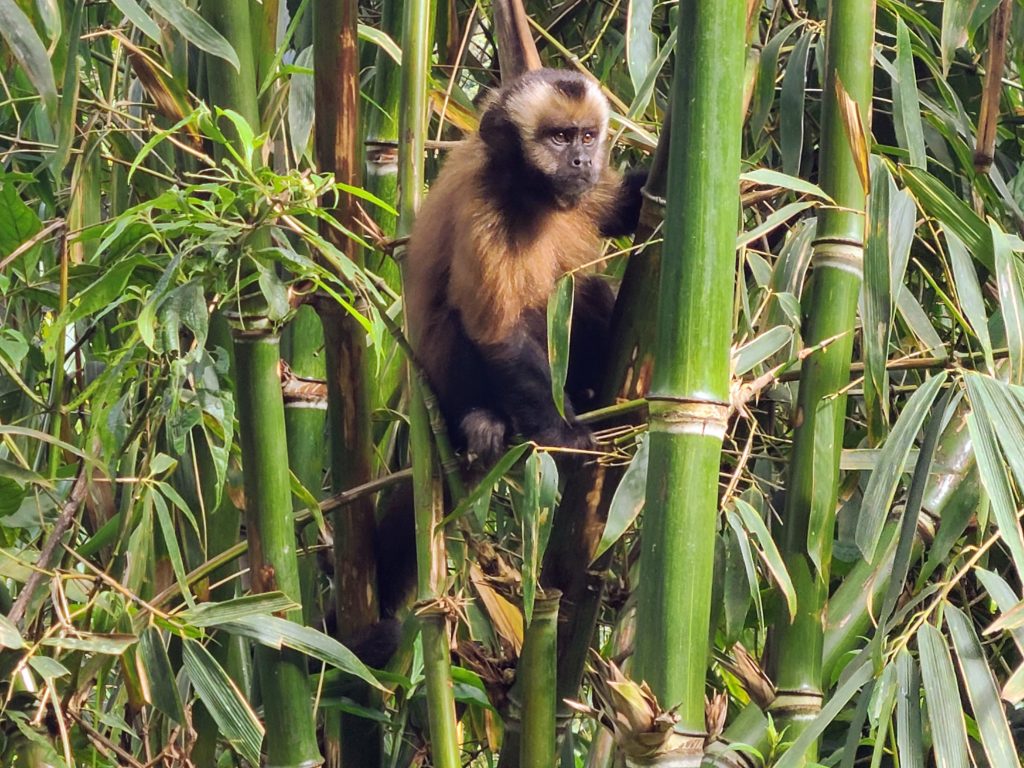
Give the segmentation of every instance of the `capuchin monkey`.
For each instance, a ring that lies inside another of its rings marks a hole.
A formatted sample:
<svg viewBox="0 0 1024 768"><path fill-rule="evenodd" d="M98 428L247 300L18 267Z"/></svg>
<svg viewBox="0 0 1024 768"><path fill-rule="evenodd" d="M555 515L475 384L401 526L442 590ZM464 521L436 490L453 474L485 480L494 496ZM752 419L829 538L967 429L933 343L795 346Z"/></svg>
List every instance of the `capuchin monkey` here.
<svg viewBox="0 0 1024 768"><path fill-rule="evenodd" d="M576 412L590 406L604 374L614 296L605 279L577 272L564 419L555 407L547 349L546 309L557 279L600 258L603 238L631 234L637 225L646 170L622 176L607 167L609 106L596 83L578 72L543 69L529 72L496 93L485 105L478 132L451 152L418 215L406 252L404 301L414 354L439 402L454 447L485 466L499 458L515 434L545 446L586 450L595 446L590 430L576 420ZM382 621L353 646L357 654L378 664L389 657L399 632L394 613L407 600L416 577L411 488L393 490L377 530L378 582Z"/></svg>
<svg viewBox="0 0 1024 768"><path fill-rule="evenodd" d="M576 420L576 410L590 406L607 358L608 327L615 296L605 281L594 275L577 275L564 420L554 404L547 349L546 308L557 279L600 258L603 238L633 233L637 223L646 171L623 177L607 167L609 104L594 81L577 72L543 69L529 72L498 92L485 107L478 132L451 152L418 215L410 240L405 268L405 306L414 354L439 402L454 445L486 464L499 457L514 434L549 447L592 449L592 432Z"/></svg>

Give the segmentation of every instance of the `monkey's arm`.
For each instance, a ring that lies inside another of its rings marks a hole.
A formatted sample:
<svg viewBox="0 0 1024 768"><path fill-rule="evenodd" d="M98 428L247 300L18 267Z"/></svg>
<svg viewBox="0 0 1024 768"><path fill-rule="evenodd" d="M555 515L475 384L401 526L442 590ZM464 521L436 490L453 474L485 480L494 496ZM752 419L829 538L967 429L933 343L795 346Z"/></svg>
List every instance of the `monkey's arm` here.
<svg viewBox="0 0 1024 768"><path fill-rule="evenodd" d="M503 341L480 347L488 370L488 382L500 408L512 423L513 429L525 438L545 445L569 448L586 449L594 446L590 430L575 421L575 413L569 398L565 399L565 420L558 412L553 401L551 373L544 343L523 324Z"/></svg>
<svg viewBox="0 0 1024 768"><path fill-rule="evenodd" d="M628 235L634 233L638 223L642 202L642 189L647 179L648 173L647 169L636 169L615 180L613 188L598 217L599 228L602 236L613 237Z"/></svg>

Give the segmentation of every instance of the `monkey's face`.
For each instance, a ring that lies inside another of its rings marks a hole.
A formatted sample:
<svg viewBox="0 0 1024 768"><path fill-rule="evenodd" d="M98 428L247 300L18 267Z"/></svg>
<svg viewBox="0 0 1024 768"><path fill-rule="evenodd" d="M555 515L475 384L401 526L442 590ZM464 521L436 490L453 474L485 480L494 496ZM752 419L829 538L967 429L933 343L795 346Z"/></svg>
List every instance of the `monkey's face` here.
<svg viewBox="0 0 1024 768"><path fill-rule="evenodd" d="M609 110L607 101L595 82L578 73L554 70L537 70L526 75L506 90L484 118L484 123L503 116L521 147L523 161L546 178L558 205L567 208L575 206L600 178L607 152L606 143Z"/></svg>

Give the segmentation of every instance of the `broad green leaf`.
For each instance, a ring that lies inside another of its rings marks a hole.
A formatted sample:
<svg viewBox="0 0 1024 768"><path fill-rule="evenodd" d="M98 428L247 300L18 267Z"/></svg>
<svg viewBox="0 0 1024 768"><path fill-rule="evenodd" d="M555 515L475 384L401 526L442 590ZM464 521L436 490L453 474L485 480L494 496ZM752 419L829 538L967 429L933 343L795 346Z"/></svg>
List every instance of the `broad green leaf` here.
<svg viewBox="0 0 1024 768"><path fill-rule="evenodd" d="M355 676L376 688L383 690L383 686L366 666L349 649L333 638L318 630L275 616L251 616L221 623L217 626L227 632L244 636L265 645L279 650L284 647L298 651Z"/></svg>
<svg viewBox="0 0 1024 768"><path fill-rule="evenodd" d="M996 276L1010 362L1010 381L1017 384L1024 383L1024 283L1017 257L1013 252L1006 236L994 221L990 221Z"/></svg>
<svg viewBox="0 0 1024 768"><path fill-rule="evenodd" d="M205 647L197 642L186 639L182 641L182 658L183 666L198 696L212 716L224 738L252 765L260 765L260 753L264 732L262 724L236 685Z"/></svg>
<svg viewBox="0 0 1024 768"><path fill-rule="evenodd" d="M646 434L639 439L637 449L612 497L602 537L596 549L592 562L597 559L616 543L637 518L644 506L649 452L649 440Z"/></svg>
<svg viewBox="0 0 1024 768"><path fill-rule="evenodd" d="M526 459L524 470L523 495L523 507L520 511L523 546L522 588L524 617L528 626L531 621L536 590L539 583L540 567L550 533L558 487L558 471L553 458L547 451L534 450Z"/></svg>
<svg viewBox="0 0 1024 768"><path fill-rule="evenodd" d="M0 648L20 649L26 644L15 624L9 620L6 616L0 615Z"/></svg>
<svg viewBox="0 0 1024 768"><path fill-rule="evenodd" d="M923 682L937 768L969 768L968 752L966 731L955 672L945 639L939 630L928 624L923 624L917 632L917 641Z"/></svg>
<svg viewBox="0 0 1024 768"><path fill-rule="evenodd" d="M288 129L290 145L296 164L300 161L308 147L314 118L313 75L304 73L296 72L291 75L288 100ZM299 53L295 60L296 67L311 67L313 60L313 48L309 45Z"/></svg>
<svg viewBox="0 0 1024 768"><path fill-rule="evenodd" d="M959 305L981 345L985 356L986 366L989 373L994 372L994 356L988 326L988 318L983 297L975 268L962 241L951 230L946 230L945 234Z"/></svg>
<svg viewBox="0 0 1024 768"><path fill-rule="evenodd" d="M0 0L0 34L6 42L9 49L40 96L47 115L51 123L57 119L57 92L53 69L46 49L35 30L31 21L14 0Z"/></svg>
<svg viewBox="0 0 1024 768"><path fill-rule="evenodd" d="M121 11L124 16L144 34L157 44L161 43L161 35L159 26L142 8L135 0L112 0L113 4Z"/></svg>
<svg viewBox="0 0 1024 768"><path fill-rule="evenodd" d="M763 333L735 350L732 356L734 375L741 376L765 361L792 341L793 337L793 330L785 326L776 326Z"/></svg>
<svg viewBox="0 0 1024 768"><path fill-rule="evenodd" d="M1009 630L1019 650L1024 651L1024 616L1024 605L1010 586L1001 576L992 571L977 567L974 572L990 597L996 604L1001 614L989 627L985 629L983 634L989 635L1005 630Z"/></svg>
<svg viewBox="0 0 1024 768"><path fill-rule="evenodd" d="M806 764L805 758L808 750L826 729L847 706L852 699L872 678L872 666L862 654L850 664L846 678L830 696L820 712L801 732L778 761L774 764L774 768L803 768Z"/></svg>
<svg viewBox="0 0 1024 768"><path fill-rule="evenodd" d="M57 636L44 639L41 644L48 647L53 647L68 651L75 651L113 656L120 656L137 643L138 639L135 635L125 634L108 634L80 633L74 636Z"/></svg>
<svg viewBox="0 0 1024 768"><path fill-rule="evenodd" d="M920 700L920 672L914 659L906 648L902 648L897 655L895 661L897 673L896 728L896 742L900 768L924 768L924 760L925 750L923 746Z"/></svg>
<svg viewBox="0 0 1024 768"><path fill-rule="evenodd" d="M751 109L750 122L751 131L754 136L758 136L765 126L775 94L776 81L778 76L778 60L781 49L795 30L804 23L801 19L790 24L779 32L769 41L765 45L761 53L758 75L755 83Z"/></svg>
<svg viewBox="0 0 1024 768"><path fill-rule="evenodd" d="M150 626L140 635L138 652L148 679L148 688L153 706L179 724L185 724L186 720L182 703L169 657L159 630L154 626Z"/></svg>
<svg viewBox="0 0 1024 768"><path fill-rule="evenodd" d="M763 625L764 621L764 616L760 585L749 537L738 514L733 509L726 509L726 519L730 527L732 538L738 547L747 582L750 597L754 604L758 622Z"/></svg>
<svg viewBox="0 0 1024 768"><path fill-rule="evenodd" d="M288 290L272 267L265 266L257 262L259 273L258 283L267 306L267 315L271 320L278 321L284 320L290 314L291 308L288 296Z"/></svg>
<svg viewBox="0 0 1024 768"><path fill-rule="evenodd" d="M292 611L300 607L282 592L268 592L245 596L217 603L203 603L177 614L174 618L191 627L202 628L214 627L231 621Z"/></svg>
<svg viewBox="0 0 1024 768"><path fill-rule="evenodd" d="M236 53L229 42L201 16L180 0L149 0L150 7L173 26L184 38L200 49L230 63L237 73L240 72L240 64Z"/></svg>
<svg viewBox="0 0 1024 768"><path fill-rule="evenodd" d="M635 93L639 93L642 85L655 59L657 43L657 39L651 28L652 19L655 3L651 0L628 0L626 22L626 57L628 69Z"/></svg>
<svg viewBox="0 0 1024 768"><path fill-rule="evenodd" d="M889 419L888 373L886 368L892 313L893 284L891 286L890 243L890 176L884 164L874 158L868 207L868 221L864 260L864 283L861 297L865 366L864 393L868 424L869 444L878 445L888 431Z"/></svg>
<svg viewBox="0 0 1024 768"><path fill-rule="evenodd" d="M195 601L188 584L187 574L178 540L177 531L164 498L159 492L153 491L151 497L157 516L167 553L181 593L188 604L192 605Z"/></svg>
<svg viewBox="0 0 1024 768"><path fill-rule="evenodd" d="M0 519L14 515L20 508L23 501L27 495L28 489L23 487L20 483L10 477L0 475Z"/></svg>
<svg viewBox="0 0 1024 768"><path fill-rule="evenodd" d="M626 119L634 119L640 116L646 109L654 93L659 76L672 53L675 49L678 33L678 27L673 27L660 49L657 56L648 69L645 79L637 90L634 98L630 105L626 115Z"/></svg>
<svg viewBox="0 0 1024 768"><path fill-rule="evenodd" d="M796 215L816 205L814 201L803 201L788 204L773 212L760 224L750 231L742 232L738 235L736 247L741 248L759 239L766 234L772 231Z"/></svg>
<svg viewBox="0 0 1024 768"><path fill-rule="evenodd" d="M742 520L744 527L748 532L753 534L759 545L759 553L780 589L786 601L791 621L795 618L797 609L797 596L783 559L766 525L757 510L744 500L737 497L735 501L735 506Z"/></svg>
<svg viewBox="0 0 1024 768"><path fill-rule="evenodd" d="M384 31L371 26L367 24L360 23L358 26L358 35L360 39L374 44L381 48L398 66L402 66L402 51L396 42Z"/></svg>
<svg viewBox="0 0 1024 768"><path fill-rule="evenodd" d="M571 273L559 279L548 302L547 311L547 350L551 373L552 398L560 415L565 420L565 386L568 372L570 348L571 329L574 301L574 281Z"/></svg>
<svg viewBox="0 0 1024 768"><path fill-rule="evenodd" d="M898 76L893 79L893 106L896 130L900 145L909 151L909 165L924 169L927 161L914 61L909 32L907 26L901 17L897 16L897 40L895 70Z"/></svg>
<svg viewBox="0 0 1024 768"><path fill-rule="evenodd" d="M804 122L806 86L806 73L808 53L814 35L806 30L804 34L799 38L789 58L782 82L780 98L780 137L783 171L788 175L799 176L804 145Z"/></svg>
<svg viewBox="0 0 1024 768"><path fill-rule="evenodd" d="M42 226L38 217L22 199L14 182L10 179L6 179L0 187L0 258L10 254L34 235L39 232Z"/></svg>
<svg viewBox="0 0 1024 768"><path fill-rule="evenodd" d="M947 376L944 371L927 381L912 395L883 446L879 467L872 474L865 489L856 541L866 561L872 562L880 534L894 497L913 443L932 404Z"/></svg>
<svg viewBox="0 0 1024 768"><path fill-rule="evenodd" d="M47 680L69 676L70 672L65 666L52 657L41 655L34 655L28 659L28 663L32 668L36 672L42 677Z"/></svg>
<svg viewBox="0 0 1024 768"><path fill-rule="evenodd" d="M942 4L941 51L942 73L945 78L948 74L956 49L966 45L968 34L968 25L978 0L945 0Z"/></svg>
<svg viewBox="0 0 1024 768"><path fill-rule="evenodd" d="M827 202L833 202L832 198L822 189L818 185L800 178L768 168L760 168L740 174L740 182L750 182L771 187L781 187L802 194L807 194L821 199Z"/></svg>
<svg viewBox="0 0 1024 768"><path fill-rule="evenodd" d="M990 764L1002 768L1020 768L1015 746L989 662L985 655L980 642L969 619L958 607L950 605L945 608L945 617L970 702L981 737L981 742Z"/></svg>
<svg viewBox="0 0 1024 768"><path fill-rule="evenodd" d="M1021 664L1011 675L1003 687L1000 694L1003 699L1013 705L1019 704L1024 698L1024 664Z"/></svg>
<svg viewBox="0 0 1024 768"><path fill-rule="evenodd" d="M944 184L924 170L903 166L900 170L900 177L917 201L923 212L927 215L936 218L955 233L964 242L970 254L990 271L994 271L994 259L992 251L992 241L990 229L982 219Z"/></svg>

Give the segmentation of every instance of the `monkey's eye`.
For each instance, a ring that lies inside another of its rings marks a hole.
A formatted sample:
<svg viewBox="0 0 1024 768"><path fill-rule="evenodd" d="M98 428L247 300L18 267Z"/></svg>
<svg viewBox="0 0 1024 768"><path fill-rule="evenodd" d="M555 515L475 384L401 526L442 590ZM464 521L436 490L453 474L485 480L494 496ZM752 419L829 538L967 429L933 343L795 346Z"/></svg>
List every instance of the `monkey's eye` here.
<svg viewBox="0 0 1024 768"><path fill-rule="evenodd" d="M595 132L591 131L585 131L582 135L582 142L584 145L588 145L592 144L595 140L596 136Z"/></svg>
<svg viewBox="0 0 1024 768"><path fill-rule="evenodd" d="M551 135L551 140L556 144L565 144L569 141L565 131L560 130Z"/></svg>

